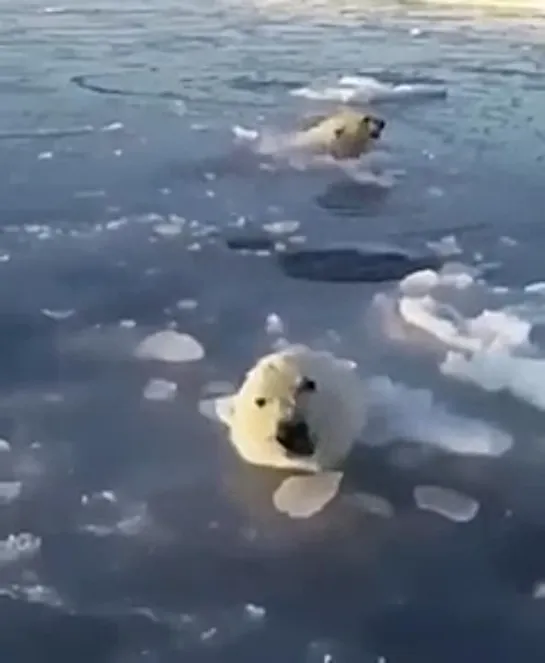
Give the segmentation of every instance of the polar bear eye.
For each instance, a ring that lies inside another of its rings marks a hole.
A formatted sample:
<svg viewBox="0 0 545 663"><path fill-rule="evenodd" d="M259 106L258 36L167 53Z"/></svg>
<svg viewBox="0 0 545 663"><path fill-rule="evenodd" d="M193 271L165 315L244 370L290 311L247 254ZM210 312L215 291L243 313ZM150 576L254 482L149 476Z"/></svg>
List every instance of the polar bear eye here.
<svg viewBox="0 0 545 663"><path fill-rule="evenodd" d="M344 132L344 128L343 127L335 129L334 133L336 138L340 138L343 134Z"/></svg>
<svg viewBox="0 0 545 663"><path fill-rule="evenodd" d="M266 403L266 399L262 397L259 397L254 400L256 406L260 408L264 407Z"/></svg>

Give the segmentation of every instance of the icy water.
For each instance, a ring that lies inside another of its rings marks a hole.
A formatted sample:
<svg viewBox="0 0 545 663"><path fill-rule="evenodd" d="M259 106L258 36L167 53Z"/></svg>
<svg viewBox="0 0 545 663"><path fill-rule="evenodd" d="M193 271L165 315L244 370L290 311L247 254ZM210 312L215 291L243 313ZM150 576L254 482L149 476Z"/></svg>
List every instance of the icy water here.
<svg viewBox="0 0 545 663"><path fill-rule="evenodd" d="M545 310L544 223L545 12L531 6L367 3L243 0L72 3L66 7L0 0L1 179L0 314L0 658L5 662L166 663L177 661L347 663L527 663L544 661L545 503ZM279 476L243 467L202 401L234 388L250 364L284 338L356 360L370 387L372 418L340 496L318 516L296 521L274 511L271 498ZM329 111L339 103L369 104L389 122L374 163L340 165L263 153L262 138L291 130L305 114ZM411 276L396 272L378 245L416 255Z"/></svg>

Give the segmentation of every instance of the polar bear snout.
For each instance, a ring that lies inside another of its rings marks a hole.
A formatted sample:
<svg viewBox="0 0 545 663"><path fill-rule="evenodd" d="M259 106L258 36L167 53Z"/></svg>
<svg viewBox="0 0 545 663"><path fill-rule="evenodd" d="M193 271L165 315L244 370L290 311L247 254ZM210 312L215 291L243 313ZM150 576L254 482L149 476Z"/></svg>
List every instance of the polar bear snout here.
<svg viewBox="0 0 545 663"><path fill-rule="evenodd" d="M276 433L276 440L285 450L294 455L304 457L308 457L313 455L315 451L315 445L311 437L308 425L303 419L284 419L278 422Z"/></svg>
<svg viewBox="0 0 545 663"><path fill-rule="evenodd" d="M368 116L364 119L368 125L369 135L372 139L376 140L380 138L383 131L386 125L386 121L380 118L373 116Z"/></svg>

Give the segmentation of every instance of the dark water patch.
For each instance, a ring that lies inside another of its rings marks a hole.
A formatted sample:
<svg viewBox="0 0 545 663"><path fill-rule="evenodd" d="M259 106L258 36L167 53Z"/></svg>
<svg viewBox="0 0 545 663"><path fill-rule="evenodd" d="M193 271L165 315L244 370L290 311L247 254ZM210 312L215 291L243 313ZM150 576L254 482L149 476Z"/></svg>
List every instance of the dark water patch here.
<svg viewBox="0 0 545 663"><path fill-rule="evenodd" d="M545 71L537 66L531 68L515 67L506 65L500 66L485 63L476 65L460 64L455 69L460 72L471 73L482 75L505 78L518 78L527 79L535 81L545 81ZM535 89L542 89L541 87Z"/></svg>
<svg viewBox="0 0 545 663"><path fill-rule="evenodd" d="M152 92L154 91L125 89L121 87L104 85L98 83L94 83L93 80L100 76L110 76L113 74L104 74L86 75L84 74L71 77L70 82L82 89L99 94L130 97L138 97L162 99L169 100L182 101L186 98L182 94L167 90Z"/></svg>
<svg viewBox="0 0 545 663"><path fill-rule="evenodd" d="M343 180L329 185L326 190L315 199L319 207L340 216L375 216L383 206L391 192L389 188L379 186L375 184L366 184Z"/></svg>
<svg viewBox="0 0 545 663"><path fill-rule="evenodd" d="M438 257L430 255L413 255L397 249L368 249L364 246L360 248L326 248L291 250L277 254L276 258L281 268L287 276L296 279L339 283L360 282L373 283L401 279L413 272L424 269L438 269L442 262Z"/></svg>
<svg viewBox="0 0 545 663"><path fill-rule="evenodd" d="M304 81L298 80L294 80L290 81L271 77L244 74L233 77L229 83L232 88L249 92L261 93L262 92L276 91L281 92L292 90L304 86Z"/></svg>
<svg viewBox="0 0 545 663"><path fill-rule="evenodd" d="M0 655L4 661L18 661L22 663L52 663L65 660L76 660L82 663L101 663L109 658L121 643L119 630L114 621L95 616L76 615L51 607L0 597Z"/></svg>
<svg viewBox="0 0 545 663"><path fill-rule="evenodd" d="M256 233L242 232L237 233L232 233L227 236L225 241L228 248L235 251L270 251L274 250L275 240L265 233L254 232Z"/></svg>

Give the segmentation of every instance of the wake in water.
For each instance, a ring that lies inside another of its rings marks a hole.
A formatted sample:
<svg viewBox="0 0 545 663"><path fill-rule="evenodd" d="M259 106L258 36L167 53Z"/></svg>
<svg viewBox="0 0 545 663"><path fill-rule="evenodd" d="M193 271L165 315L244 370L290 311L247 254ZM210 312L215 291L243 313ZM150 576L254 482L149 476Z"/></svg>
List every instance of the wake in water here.
<svg viewBox="0 0 545 663"><path fill-rule="evenodd" d="M258 154L283 160L293 168L302 170L340 168L350 179L365 185L373 185L387 189L393 187L397 178L404 173L400 170L388 169L385 165L389 157L388 152L379 148L356 159L336 160L329 156L314 153L311 146L302 146L297 132L288 132L270 129L260 131L254 128L247 128L235 125L233 132L238 141L249 146ZM349 102L354 105L378 104L387 102L435 99L444 99L447 93L446 88L438 82L433 81L399 82L383 82L371 76L342 76L336 85L328 85L324 87L299 87L290 91L291 96L330 104L328 111L333 112L338 109L331 104L339 102L345 105Z"/></svg>

